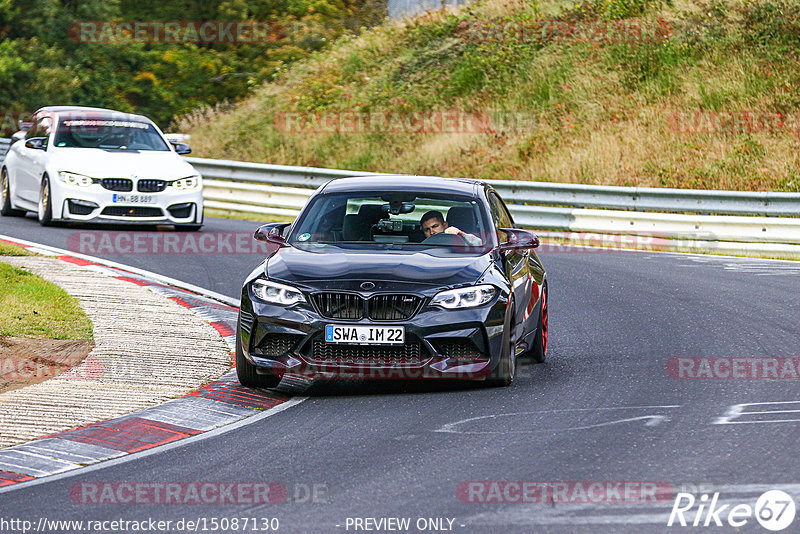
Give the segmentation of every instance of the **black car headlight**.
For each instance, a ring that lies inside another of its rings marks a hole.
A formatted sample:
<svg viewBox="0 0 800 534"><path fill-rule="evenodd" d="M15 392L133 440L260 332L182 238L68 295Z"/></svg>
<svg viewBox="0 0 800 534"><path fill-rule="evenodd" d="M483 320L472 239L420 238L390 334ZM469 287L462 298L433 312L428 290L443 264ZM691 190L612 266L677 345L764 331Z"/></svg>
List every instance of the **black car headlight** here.
<svg viewBox="0 0 800 534"><path fill-rule="evenodd" d="M432 300L431 305L441 306L446 309L459 309L475 307L488 303L492 300L497 290L493 285L479 285L456 289L443 291L437 294Z"/></svg>
<svg viewBox="0 0 800 534"><path fill-rule="evenodd" d="M301 292L294 287L265 280L258 279L253 282L252 287L254 293L257 298L263 301L274 304L286 305L287 306L301 302L306 302L306 300Z"/></svg>

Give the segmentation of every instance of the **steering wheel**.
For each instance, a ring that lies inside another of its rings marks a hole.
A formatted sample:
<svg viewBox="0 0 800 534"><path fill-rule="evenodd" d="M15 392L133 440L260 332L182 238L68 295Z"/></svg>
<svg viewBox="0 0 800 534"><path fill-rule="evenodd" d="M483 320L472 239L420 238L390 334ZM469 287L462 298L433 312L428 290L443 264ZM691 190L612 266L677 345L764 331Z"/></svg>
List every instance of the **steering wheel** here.
<svg viewBox="0 0 800 534"><path fill-rule="evenodd" d="M468 246L466 239L462 236L458 234L448 234L444 232L439 232L441 233L431 235L422 241L422 244L433 245L462 246Z"/></svg>

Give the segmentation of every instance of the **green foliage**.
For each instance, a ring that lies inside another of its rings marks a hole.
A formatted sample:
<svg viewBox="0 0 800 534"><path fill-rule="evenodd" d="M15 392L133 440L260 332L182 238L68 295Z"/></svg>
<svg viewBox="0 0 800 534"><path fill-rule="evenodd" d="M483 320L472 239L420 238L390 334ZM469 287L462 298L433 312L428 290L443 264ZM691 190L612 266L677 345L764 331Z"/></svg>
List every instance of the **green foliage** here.
<svg viewBox="0 0 800 534"><path fill-rule="evenodd" d="M76 104L106 107L145 114L165 128L178 116L202 106L213 106L245 97L256 87L275 78L290 64L326 47L338 37L381 22L386 13L385 4L371 0L191 0L167 3L162 0L87 0L62 2L51 0L0 0L0 110L4 112L31 112L44 105ZM270 22L275 33L269 42L220 42L206 43L126 42L82 43L75 24L88 21L184 21ZM11 134L6 123L1 134Z"/></svg>
<svg viewBox="0 0 800 534"><path fill-rule="evenodd" d="M531 1L477 0L458 11L427 14L396 25L386 25L353 37L341 37L335 45L309 55L285 70L241 106L228 111L214 110L185 119L182 128L191 133L198 154L213 157L386 172L649 186L795 190L799 182L794 153L800 113L799 0L703 0L677 3L670 0L586 0L574 5L565 0ZM300 133L277 129L272 117L281 112L432 112L449 110L481 114L490 127L482 132L440 134L382 133L356 131ZM707 118L740 111L786 116L790 125L763 132L757 128L709 133L676 132L670 117L703 114ZM506 26L531 29L523 39L507 33Z"/></svg>
<svg viewBox="0 0 800 534"><path fill-rule="evenodd" d="M789 0L749 0L741 10L744 24L749 28L746 37L748 43L760 45L782 45L786 47L797 47L800 43L800 6L797 1Z"/></svg>
<svg viewBox="0 0 800 534"><path fill-rule="evenodd" d="M660 10L663 6L672 6L672 0L586 0L574 4L568 13L570 17L575 20L586 20L598 18L611 19L623 19L645 15L646 13Z"/></svg>

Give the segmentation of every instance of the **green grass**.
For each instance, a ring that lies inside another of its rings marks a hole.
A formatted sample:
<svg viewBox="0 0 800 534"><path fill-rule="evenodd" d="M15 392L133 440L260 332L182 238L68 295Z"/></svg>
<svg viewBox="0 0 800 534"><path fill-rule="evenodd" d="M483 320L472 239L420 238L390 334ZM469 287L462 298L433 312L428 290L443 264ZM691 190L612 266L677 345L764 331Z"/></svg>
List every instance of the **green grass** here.
<svg viewBox="0 0 800 534"><path fill-rule="evenodd" d="M275 81L258 89L253 96L233 106L201 110L180 120L179 130L192 134L193 150L202 157L383 172L653 187L796 191L800 168L795 129L702 133L675 132L670 119L675 113L740 112L795 114L800 114L800 0L712 0L700 3L683 0L585 0L575 3L558 0L478 0L459 9L427 14L405 22L390 23L344 39L292 66ZM276 127L276 114L283 112L373 111L448 111L517 117L513 122L491 120L492 129L479 133L416 134L412 133L288 133ZM517 22L534 21L567 27L646 22L661 32L656 40L630 38L607 41L561 37L485 43L468 37L471 22L488 20Z"/></svg>
<svg viewBox="0 0 800 534"><path fill-rule="evenodd" d="M8 243L0 240L0 256L29 256L35 255L23 247Z"/></svg>
<svg viewBox="0 0 800 534"><path fill-rule="evenodd" d="M59 287L35 275L7 264L0 262L0 335L14 337L37 337L57 339L91 340L93 336L91 322L82 310L76 300Z"/></svg>

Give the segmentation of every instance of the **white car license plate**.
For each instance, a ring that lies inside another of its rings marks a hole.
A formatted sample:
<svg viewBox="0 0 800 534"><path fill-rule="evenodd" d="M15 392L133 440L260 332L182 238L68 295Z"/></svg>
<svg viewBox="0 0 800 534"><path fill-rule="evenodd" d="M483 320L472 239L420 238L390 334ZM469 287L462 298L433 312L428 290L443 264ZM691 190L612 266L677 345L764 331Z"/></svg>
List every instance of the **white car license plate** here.
<svg viewBox="0 0 800 534"><path fill-rule="evenodd" d="M113 203L124 203L128 204L133 203L154 203L154 195L142 195L132 194L128 195L118 194L113 194Z"/></svg>
<svg viewBox="0 0 800 534"><path fill-rule="evenodd" d="M405 331L403 326L371 326L339 325L327 324L325 331L325 343L353 344L388 345L403 344L405 339Z"/></svg>

